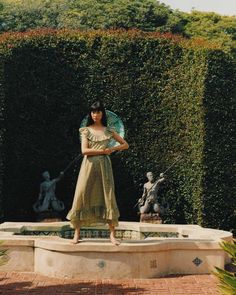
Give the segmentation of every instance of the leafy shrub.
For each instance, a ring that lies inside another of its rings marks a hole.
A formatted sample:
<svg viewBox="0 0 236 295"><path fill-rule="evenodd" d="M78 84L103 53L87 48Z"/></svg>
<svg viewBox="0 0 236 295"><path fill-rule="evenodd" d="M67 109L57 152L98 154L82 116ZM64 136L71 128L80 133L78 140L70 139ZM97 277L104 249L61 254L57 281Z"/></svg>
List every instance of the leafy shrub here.
<svg viewBox="0 0 236 295"><path fill-rule="evenodd" d="M221 293L225 295L231 295L236 294L236 273L235 273L220 269L221 268L216 267L217 271L215 274L218 278L220 283L219 286ZM222 242L221 246L232 258L233 265L236 266L235 261L236 263L236 241L233 241L233 243L229 242Z"/></svg>
<svg viewBox="0 0 236 295"><path fill-rule="evenodd" d="M7 254L7 249L0 249L0 266L5 264L9 259L9 256ZM0 241L0 245L4 242Z"/></svg>

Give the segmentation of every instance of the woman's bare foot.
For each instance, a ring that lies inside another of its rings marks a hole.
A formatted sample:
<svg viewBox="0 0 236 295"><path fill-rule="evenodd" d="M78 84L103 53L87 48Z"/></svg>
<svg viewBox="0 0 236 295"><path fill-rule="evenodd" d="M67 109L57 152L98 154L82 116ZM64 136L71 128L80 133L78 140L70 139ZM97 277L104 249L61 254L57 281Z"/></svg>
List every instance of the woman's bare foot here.
<svg viewBox="0 0 236 295"><path fill-rule="evenodd" d="M110 231L110 240L112 244L117 246L120 245L120 242L116 240L115 235L115 227L110 223L108 223Z"/></svg>
<svg viewBox="0 0 236 295"><path fill-rule="evenodd" d="M120 243L118 240L117 241L115 237L111 232L110 236L110 240L112 244L117 246L121 244Z"/></svg>
<svg viewBox="0 0 236 295"><path fill-rule="evenodd" d="M72 241L69 242L73 244L77 244L81 241L78 239L74 239L73 237Z"/></svg>
<svg viewBox="0 0 236 295"><path fill-rule="evenodd" d="M71 242L73 244L77 244L81 241L79 241L80 231L77 229L75 229L74 237L73 238Z"/></svg>

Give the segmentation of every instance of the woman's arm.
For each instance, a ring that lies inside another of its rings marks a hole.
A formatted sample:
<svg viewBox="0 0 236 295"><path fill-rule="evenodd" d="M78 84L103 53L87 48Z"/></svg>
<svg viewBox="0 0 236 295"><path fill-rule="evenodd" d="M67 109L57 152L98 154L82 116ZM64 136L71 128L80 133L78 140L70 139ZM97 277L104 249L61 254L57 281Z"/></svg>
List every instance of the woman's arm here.
<svg viewBox="0 0 236 295"><path fill-rule="evenodd" d="M120 145L113 147L109 148L112 152L115 151L119 151L128 149L129 147L128 143L118 134L115 132L113 132L113 137L116 141L120 143Z"/></svg>
<svg viewBox="0 0 236 295"><path fill-rule="evenodd" d="M112 153L112 150L108 149L102 150L98 150L89 148L88 139L84 136L82 136L81 149L82 154L85 155L102 155L106 154L108 155Z"/></svg>
<svg viewBox="0 0 236 295"><path fill-rule="evenodd" d="M82 136L81 151L83 155L102 155L104 154L109 155L114 151L119 151L124 150L129 148L129 146L127 142L120 136L115 132L113 132L113 137L116 141L120 143L120 145L114 147L108 148L107 148L104 150L98 150L89 148L88 139L84 136Z"/></svg>

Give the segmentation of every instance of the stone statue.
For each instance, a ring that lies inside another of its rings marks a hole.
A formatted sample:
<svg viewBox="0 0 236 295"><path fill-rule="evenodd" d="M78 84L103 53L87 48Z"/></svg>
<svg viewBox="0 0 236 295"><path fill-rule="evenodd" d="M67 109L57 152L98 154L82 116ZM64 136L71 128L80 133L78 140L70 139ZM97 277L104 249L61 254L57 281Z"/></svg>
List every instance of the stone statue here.
<svg viewBox="0 0 236 295"><path fill-rule="evenodd" d="M158 213L160 215L164 214L167 209L168 205L166 204L162 204L161 200L159 200L159 195L160 189L164 182L165 182L165 178L163 173L160 174L159 178L155 181L154 182L154 177L152 172L147 172L146 177L147 175L148 182L144 184L143 189L143 194L141 198L138 201L139 212L142 214L154 213Z"/></svg>
<svg viewBox="0 0 236 295"><path fill-rule="evenodd" d="M64 210L64 203L56 198L55 194L56 184L59 180L60 181L64 174L63 172L60 172L60 175L56 178L52 180L50 180L50 175L48 171L44 171L42 175L44 179L44 180L40 185L40 190L38 199L34 205L33 206L34 211L37 213L43 212L47 211L51 209L56 212L60 212L60 211Z"/></svg>

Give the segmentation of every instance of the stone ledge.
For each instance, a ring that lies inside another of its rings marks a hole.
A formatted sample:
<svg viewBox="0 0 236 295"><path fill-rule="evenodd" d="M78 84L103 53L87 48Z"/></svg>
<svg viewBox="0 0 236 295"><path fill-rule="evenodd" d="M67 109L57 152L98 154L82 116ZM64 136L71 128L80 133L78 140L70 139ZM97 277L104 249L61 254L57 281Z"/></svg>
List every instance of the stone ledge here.
<svg viewBox="0 0 236 295"><path fill-rule="evenodd" d="M0 238L3 242L0 247L8 250L8 254L11 259L1 269L7 271L17 270L18 271L35 271L53 277L66 277L80 279L89 279L92 271L93 277L99 279L110 278L149 278L161 276L164 274L198 274L209 273L217 266L223 268L225 263L230 263L229 259L218 243L223 240L232 240L232 233L213 229L204 229L197 225L181 225L151 224L135 222L121 222L117 230L123 230L128 232L133 231L142 237L148 238L137 240L123 240L119 246L112 245L108 239L85 239L80 243L75 245L68 239L64 239L57 236L39 236L25 235L19 234L26 230L31 231L44 230L48 232L58 230L68 230L69 226L69 222L58 222L54 223L5 223L0 225ZM178 238L168 237L153 237L152 233L160 233L178 233ZM105 226L99 226L94 229L99 229L104 230L109 229Z"/></svg>
<svg viewBox="0 0 236 295"><path fill-rule="evenodd" d="M178 239L173 239L169 238L168 240L158 239L139 241L130 242L122 241L119 246L113 246L108 239L103 241L95 239L93 241L89 240L83 240L79 243L74 245L66 239L57 238L59 239L51 239L49 240L39 239L35 241L35 247L44 249L46 250L64 252L123 252L130 253L136 252L138 253L158 251L183 250L222 250L220 247L218 242L211 240L202 240L192 239L187 241L183 241Z"/></svg>

